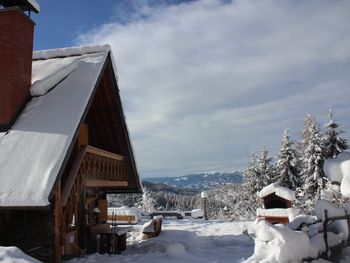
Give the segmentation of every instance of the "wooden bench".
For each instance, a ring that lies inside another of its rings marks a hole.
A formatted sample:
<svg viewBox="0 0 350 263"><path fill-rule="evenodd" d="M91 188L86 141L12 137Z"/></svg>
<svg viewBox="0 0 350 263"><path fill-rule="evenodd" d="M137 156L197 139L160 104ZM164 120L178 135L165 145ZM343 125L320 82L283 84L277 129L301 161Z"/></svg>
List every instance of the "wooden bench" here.
<svg viewBox="0 0 350 263"><path fill-rule="evenodd" d="M137 221L135 216L133 215L108 215L108 221L112 222L116 224L137 224Z"/></svg>
<svg viewBox="0 0 350 263"><path fill-rule="evenodd" d="M155 217L148 222L149 223L144 224L142 231L143 231L143 234L145 234L150 238L156 237L160 234L162 226L162 221L163 217L161 216L155 216Z"/></svg>

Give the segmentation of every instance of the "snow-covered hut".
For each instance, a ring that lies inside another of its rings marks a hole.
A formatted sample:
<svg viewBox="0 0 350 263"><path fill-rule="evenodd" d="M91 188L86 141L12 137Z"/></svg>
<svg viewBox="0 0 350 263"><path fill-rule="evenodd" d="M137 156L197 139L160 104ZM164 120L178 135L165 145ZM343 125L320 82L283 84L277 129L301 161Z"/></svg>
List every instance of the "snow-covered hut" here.
<svg viewBox="0 0 350 263"><path fill-rule="evenodd" d="M59 262L62 256L76 255L81 251L92 252L95 247L96 234L104 229L104 224L107 220L107 204L106 195L110 193L138 193L142 191L120 97L111 50L109 46L97 46L59 49L33 52L34 22L24 13L30 11L39 12L39 7L35 0L22 0L12 1L0 0L0 22L1 26L0 39L0 179L0 246L16 246L30 255L46 262Z"/></svg>
<svg viewBox="0 0 350 263"><path fill-rule="evenodd" d="M264 207L257 210L257 215L258 219L264 219L269 222L273 224L279 223L286 224L290 222L289 218L293 217L297 212L296 208L292 208L292 203L295 199L295 193L290 189L281 186L275 183L272 183L262 189L259 193L259 198L263 199Z"/></svg>
<svg viewBox="0 0 350 263"><path fill-rule="evenodd" d="M334 188L340 188L341 193L346 197L350 198L350 153L348 152L342 152L334 159L329 159L325 160L324 167L323 167L325 175L326 175L331 184L335 186Z"/></svg>

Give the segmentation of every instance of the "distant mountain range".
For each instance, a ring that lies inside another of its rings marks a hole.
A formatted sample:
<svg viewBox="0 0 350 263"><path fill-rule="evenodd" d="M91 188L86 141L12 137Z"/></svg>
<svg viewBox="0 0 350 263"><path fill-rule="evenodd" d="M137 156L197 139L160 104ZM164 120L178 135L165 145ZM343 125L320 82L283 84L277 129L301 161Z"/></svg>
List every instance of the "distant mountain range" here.
<svg viewBox="0 0 350 263"><path fill-rule="evenodd" d="M228 183L243 183L243 174L237 170L236 172L228 173L214 172L216 173L199 173L193 174L177 177L159 177L147 178L143 180L144 186L148 182L155 184L164 184L172 187L179 188L187 188L197 190L197 191L206 190L217 188Z"/></svg>
<svg viewBox="0 0 350 263"><path fill-rule="evenodd" d="M178 195L184 195L191 196L196 195L201 193L201 190L197 189L190 188L184 187L185 188L176 187L161 183L153 183L143 180L142 182L143 188L148 190L146 191L153 192L157 192L157 193L161 192L173 194Z"/></svg>

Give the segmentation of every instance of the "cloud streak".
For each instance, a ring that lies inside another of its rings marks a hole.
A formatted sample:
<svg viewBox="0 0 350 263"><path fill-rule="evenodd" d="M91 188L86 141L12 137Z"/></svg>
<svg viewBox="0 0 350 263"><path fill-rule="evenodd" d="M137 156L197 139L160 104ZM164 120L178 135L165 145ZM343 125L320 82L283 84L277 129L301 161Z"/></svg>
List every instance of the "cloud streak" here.
<svg viewBox="0 0 350 263"><path fill-rule="evenodd" d="M324 123L328 108L332 108L348 134L350 130L348 122L350 88L350 32L349 1L314 0L308 1L283 0L279 1L240 0L234 1L204 0L174 5L150 5L144 2L144 6L134 9L135 14L129 14L136 19L123 24L111 22L79 36L77 43L82 44L110 44L116 58L119 82L128 122L136 152L138 164L142 177L176 175L205 170L232 170L244 167L250 152L259 150L263 142L276 155L283 129L289 127L297 140L305 118L308 112Z"/></svg>

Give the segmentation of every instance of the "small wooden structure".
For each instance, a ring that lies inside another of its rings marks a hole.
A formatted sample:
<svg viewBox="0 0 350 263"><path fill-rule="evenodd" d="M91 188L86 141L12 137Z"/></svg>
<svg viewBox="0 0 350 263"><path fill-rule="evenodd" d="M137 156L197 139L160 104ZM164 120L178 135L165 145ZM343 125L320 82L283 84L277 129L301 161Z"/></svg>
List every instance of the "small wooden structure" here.
<svg viewBox="0 0 350 263"><path fill-rule="evenodd" d="M287 188L279 186L276 182L265 187L260 191L259 196L263 201L265 207L257 209L257 218L261 220L263 219L273 224L289 224L289 217L297 212L293 207L292 209L292 203L295 199L295 195L293 191Z"/></svg>

